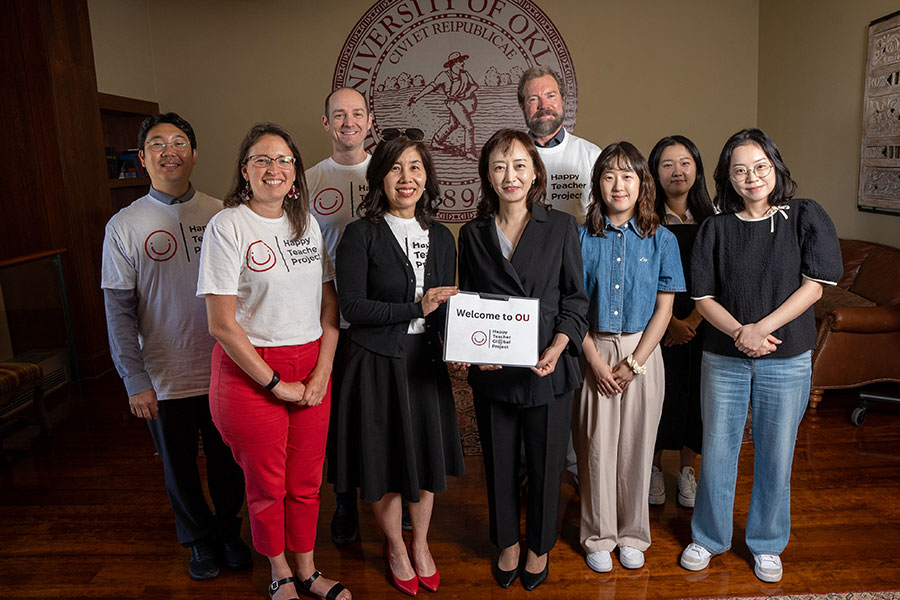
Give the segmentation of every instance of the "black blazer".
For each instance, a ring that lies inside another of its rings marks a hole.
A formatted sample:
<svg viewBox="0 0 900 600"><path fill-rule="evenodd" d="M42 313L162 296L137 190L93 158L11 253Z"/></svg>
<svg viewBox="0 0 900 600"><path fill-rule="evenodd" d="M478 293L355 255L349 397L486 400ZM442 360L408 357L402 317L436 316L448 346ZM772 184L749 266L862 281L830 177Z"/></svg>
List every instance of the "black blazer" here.
<svg viewBox="0 0 900 600"><path fill-rule="evenodd" d="M388 224L383 220L376 222L361 219L348 224L336 251L336 266L337 286L340 308L345 319L351 324L348 333L350 339L370 351L394 358L402 356L401 336L406 335L410 320L423 317L421 302L415 302L415 276L413 268L397 241ZM455 285L456 250L453 237L448 228L434 221L429 229L429 249L425 265L424 289ZM426 333L430 344L435 344L443 330L446 307L442 305L426 317Z"/></svg>
<svg viewBox="0 0 900 600"><path fill-rule="evenodd" d="M469 372L469 381L480 397L527 406L537 406L549 403L554 396L576 389L581 385L582 379L576 356L581 353L581 345L588 328L586 317L589 303L584 290L581 249L574 218L569 214L535 205L510 262L503 258L493 217L473 220L462 227L459 236L460 290L539 298L541 311L539 326L539 354L548 346L557 332L566 334L570 341L551 375L541 378L526 368L506 367L496 371L483 371L473 366Z"/></svg>

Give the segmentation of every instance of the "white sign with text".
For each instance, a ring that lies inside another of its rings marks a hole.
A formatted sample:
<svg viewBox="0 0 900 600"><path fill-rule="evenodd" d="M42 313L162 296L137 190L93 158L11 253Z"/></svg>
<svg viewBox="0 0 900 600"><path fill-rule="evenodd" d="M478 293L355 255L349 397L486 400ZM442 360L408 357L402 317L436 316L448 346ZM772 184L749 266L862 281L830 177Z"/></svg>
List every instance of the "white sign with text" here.
<svg viewBox="0 0 900 600"><path fill-rule="evenodd" d="M540 311L539 299L461 292L448 300L446 328L444 342L444 361L451 362L527 367L535 366L538 360L538 338Z"/></svg>

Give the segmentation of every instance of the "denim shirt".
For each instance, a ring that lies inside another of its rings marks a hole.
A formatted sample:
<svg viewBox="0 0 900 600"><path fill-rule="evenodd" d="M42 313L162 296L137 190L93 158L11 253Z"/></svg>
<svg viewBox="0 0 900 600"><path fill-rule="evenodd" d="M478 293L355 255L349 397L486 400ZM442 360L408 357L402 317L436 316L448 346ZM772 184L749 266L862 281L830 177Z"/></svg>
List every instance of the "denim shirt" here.
<svg viewBox="0 0 900 600"><path fill-rule="evenodd" d="M684 292L686 287L677 240L667 228L659 227L653 236L641 236L633 218L618 228L605 217L606 238L591 234L585 225L578 227L582 250L585 290L589 299L588 323L591 331L611 333L638 333L645 329L654 312L657 292Z"/></svg>

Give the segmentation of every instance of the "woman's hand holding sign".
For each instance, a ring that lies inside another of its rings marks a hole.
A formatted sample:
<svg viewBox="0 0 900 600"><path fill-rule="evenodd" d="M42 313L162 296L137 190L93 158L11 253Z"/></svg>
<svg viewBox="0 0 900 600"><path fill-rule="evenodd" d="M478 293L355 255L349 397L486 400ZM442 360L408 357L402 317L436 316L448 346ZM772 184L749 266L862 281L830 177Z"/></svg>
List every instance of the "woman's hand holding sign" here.
<svg viewBox="0 0 900 600"><path fill-rule="evenodd" d="M423 312L423 316L427 316L448 300L451 296L456 295L459 291L458 287L454 286L441 286L431 288L426 291L421 301Z"/></svg>

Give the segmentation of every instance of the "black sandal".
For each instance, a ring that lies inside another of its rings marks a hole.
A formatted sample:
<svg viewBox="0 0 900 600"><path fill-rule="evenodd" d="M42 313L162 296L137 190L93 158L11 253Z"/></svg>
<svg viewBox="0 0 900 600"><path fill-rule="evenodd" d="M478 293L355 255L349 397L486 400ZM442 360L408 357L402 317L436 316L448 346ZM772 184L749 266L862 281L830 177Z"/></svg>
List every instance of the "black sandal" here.
<svg viewBox="0 0 900 600"><path fill-rule="evenodd" d="M316 598L324 598L324 600L336 600L339 594L347 588L338 582L337 582L330 588L324 597L323 597L311 592L311 587L314 581L321 576L321 571L316 570L311 577L304 581L299 582L299 585L303 593Z"/></svg>
<svg viewBox="0 0 900 600"><path fill-rule="evenodd" d="M297 582L295 577L291 576L276 581L272 581L269 587L269 592L270 598L274 598L275 595L281 587L290 583L294 583L296 586ZM294 598L286 599L289 600L301 600L295 596Z"/></svg>

